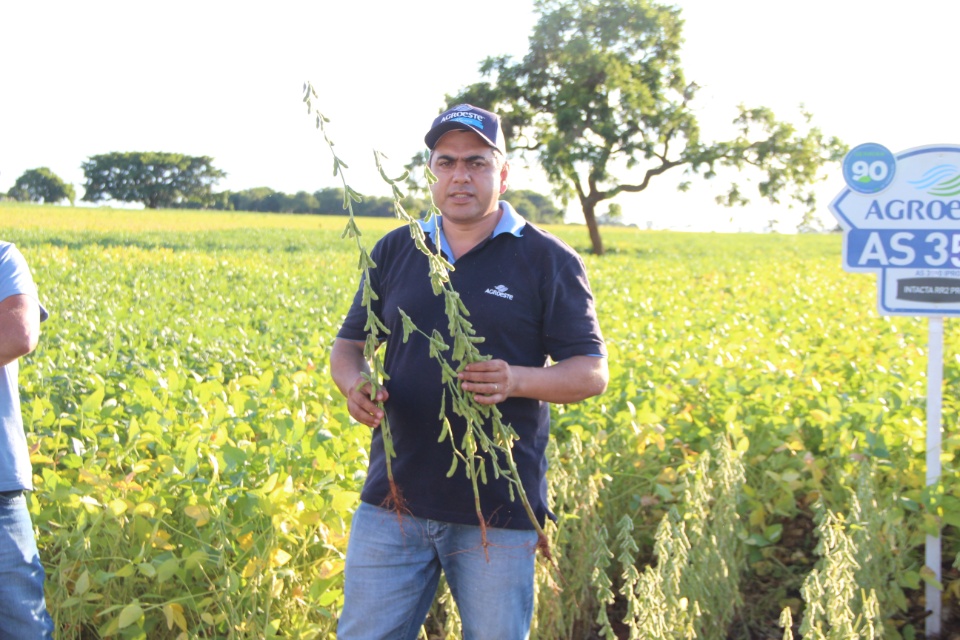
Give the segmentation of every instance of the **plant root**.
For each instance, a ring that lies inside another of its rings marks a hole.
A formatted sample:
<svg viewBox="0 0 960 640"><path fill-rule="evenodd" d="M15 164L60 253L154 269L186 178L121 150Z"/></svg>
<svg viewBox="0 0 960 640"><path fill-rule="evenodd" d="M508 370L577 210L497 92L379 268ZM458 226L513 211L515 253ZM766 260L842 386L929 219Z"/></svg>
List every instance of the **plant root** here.
<svg viewBox="0 0 960 640"><path fill-rule="evenodd" d="M534 550L540 552L543 557L552 565L556 567L557 565L556 561L552 553L549 540L543 531L539 531L537 543Z"/></svg>
<svg viewBox="0 0 960 640"><path fill-rule="evenodd" d="M393 479L389 477L389 484L390 490L388 494L381 504L382 508L393 512L397 515L398 519L402 522L403 517L411 514L401 490Z"/></svg>

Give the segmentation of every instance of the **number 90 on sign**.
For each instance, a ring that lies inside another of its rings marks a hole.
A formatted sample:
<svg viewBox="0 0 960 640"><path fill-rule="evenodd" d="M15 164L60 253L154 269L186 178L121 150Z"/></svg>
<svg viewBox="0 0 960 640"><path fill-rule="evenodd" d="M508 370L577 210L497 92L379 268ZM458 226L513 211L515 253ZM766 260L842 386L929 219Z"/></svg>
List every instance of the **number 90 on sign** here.
<svg viewBox="0 0 960 640"><path fill-rule="evenodd" d="M867 180L880 182L885 180L889 174L890 170L889 166L886 162L880 161L868 162L864 160L859 160L852 163L851 168L851 174L854 180L860 183L867 181Z"/></svg>
<svg viewBox="0 0 960 640"><path fill-rule="evenodd" d="M851 150L845 157L843 163L843 174L845 182L851 190L863 194L876 194L890 185L896 172L896 158L888 149L881 145L874 143L866 143L858 146Z"/></svg>
<svg viewBox="0 0 960 640"><path fill-rule="evenodd" d="M887 268L960 268L960 230L954 232L936 231L897 231L853 230L848 233L845 256L848 268L859 270L873 270Z"/></svg>

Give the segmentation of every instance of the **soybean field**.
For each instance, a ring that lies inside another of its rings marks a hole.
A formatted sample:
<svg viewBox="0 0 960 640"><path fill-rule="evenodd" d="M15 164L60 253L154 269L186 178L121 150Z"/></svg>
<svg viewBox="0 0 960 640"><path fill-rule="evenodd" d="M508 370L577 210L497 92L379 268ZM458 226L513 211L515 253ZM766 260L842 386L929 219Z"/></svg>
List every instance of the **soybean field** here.
<svg viewBox="0 0 960 640"><path fill-rule="evenodd" d="M960 332L953 321L945 322L942 479L929 489L925 484L926 319L877 315L875 277L841 271L839 235L723 235L603 228L608 255L592 257L583 226L547 227L584 255L610 357L611 384L603 396L554 409L550 450L551 507L559 519L546 527L555 562L539 561L533 638L544 640L613 638L923 638L924 586L935 579L922 558L926 534L941 534L943 607L954 619L960 612L960 483L957 472L960 443ZM368 429L351 421L328 371L328 351L359 282L357 243L341 237L346 217L94 209L0 203L0 239L15 242L28 260L49 315L37 350L21 362L21 397L36 486L29 501L47 574L48 603L60 639L334 638L347 536L367 465ZM456 609L443 585L420 637L459 638ZM357 219L367 247L399 221Z"/></svg>

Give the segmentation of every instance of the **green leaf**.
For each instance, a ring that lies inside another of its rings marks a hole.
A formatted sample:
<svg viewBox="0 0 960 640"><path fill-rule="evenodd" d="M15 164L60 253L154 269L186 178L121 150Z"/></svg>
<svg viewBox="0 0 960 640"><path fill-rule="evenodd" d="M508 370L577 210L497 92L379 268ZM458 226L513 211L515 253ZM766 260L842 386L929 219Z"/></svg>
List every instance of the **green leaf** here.
<svg viewBox="0 0 960 640"><path fill-rule="evenodd" d="M135 566L131 563L127 563L115 572L115 575L118 577L125 578L134 575L136 570Z"/></svg>
<svg viewBox="0 0 960 640"><path fill-rule="evenodd" d="M778 542L781 538L783 530L783 524L776 524L775 525L771 525L765 528L763 535L770 543L774 543Z"/></svg>
<svg viewBox="0 0 960 640"><path fill-rule="evenodd" d="M90 580L89 571L85 570L77 580L74 587L73 594L76 596L81 596L87 592L90 586Z"/></svg>
<svg viewBox="0 0 960 640"><path fill-rule="evenodd" d="M925 566L919 570L919 576L925 583L934 587L939 591L943 592L944 588L942 582L937 579L936 572L929 567Z"/></svg>
<svg viewBox="0 0 960 640"><path fill-rule="evenodd" d="M354 506L359 498L359 493L355 491L341 490L334 492L331 498L331 503L335 511L343 513Z"/></svg>
<svg viewBox="0 0 960 640"><path fill-rule="evenodd" d="M901 573L898 580L900 584L909 589L919 589L920 585L921 577L920 573L916 571L912 571L908 570Z"/></svg>
<svg viewBox="0 0 960 640"><path fill-rule="evenodd" d="M94 414L98 415L101 409L105 393L105 389L103 387L99 387L83 400L81 409L84 414Z"/></svg>
<svg viewBox="0 0 960 640"><path fill-rule="evenodd" d="M164 582L176 574L180 566L180 560L176 558L169 558L160 564L157 570L156 577L158 582Z"/></svg>
<svg viewBox="0 0 960 640"><path fill-rule="evenodd" d="M134 600L135 601L123 608L118 619L118 628L123 629L139 621L143 616L143 611L138 601Z"/></svg>

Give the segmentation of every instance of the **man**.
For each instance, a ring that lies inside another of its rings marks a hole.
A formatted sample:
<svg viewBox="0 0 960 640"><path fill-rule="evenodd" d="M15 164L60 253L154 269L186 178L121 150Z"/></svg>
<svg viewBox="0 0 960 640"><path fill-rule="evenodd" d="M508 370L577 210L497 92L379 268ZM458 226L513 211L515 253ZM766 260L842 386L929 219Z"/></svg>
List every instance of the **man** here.
<svg viewBox="0 0 960 640"><path fill-rule="evenodd" d="M53 624L45 605L44 588L44 571L41 565L24 492L32 490L32 471L21 417L18 384L19 358L33 351L38 342L40 322L47 318L47 311L39 304L37 290L24 258L13 244L0 241L0 638L23 640L52 638Z"/></svg>
<svg viewBox="0 0 960 640"><path fill-rule="evenodd" d="M387 234L370 253L377 266L366 283L377 295L373 309L390 330L383 362L389 378L373 402L362 375L370 370L363 356L366 314L359 290L331 352L331 371L353 418L373 429L369 471L352 524L345 569L345 602L338 629L340 639L415 639L433 600L442 570L457 604L465 639L526 639L532 619L536 533L518 499L513 499L507 482L488 471L487 484L480 484L480 501L487 528L484 548L471 483L461 466L448 478L453 454L450 437L439 443L443 405L459 446L465 426L448 399L444 405L440 368L430 356L428 340L414 332L404 344L400 309L427 335L438 329L449 340L443 298L432 293L426 258L414 245L406 228ZM450 280L463 301L488 361L467 365L460 375L460 384L479 404L495 404L519 435L512 449L527 496L541 526L548 511L545 450L549 433L549 403L573 403L605 391L608 377L605 351L582 261L570 248L551 235L527 223L499 196L506 191L509 172L500 120L493 112L462 104L437 116L425 138L431 170L439 180L430 188L442 216L422 225L432 251L439 248L454 267ZM402 513L385 509L390 495L380 423L387 414L397 455L391 465L405 504Z"/></svg>

